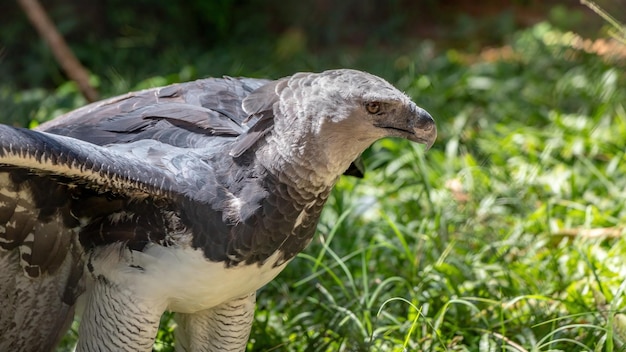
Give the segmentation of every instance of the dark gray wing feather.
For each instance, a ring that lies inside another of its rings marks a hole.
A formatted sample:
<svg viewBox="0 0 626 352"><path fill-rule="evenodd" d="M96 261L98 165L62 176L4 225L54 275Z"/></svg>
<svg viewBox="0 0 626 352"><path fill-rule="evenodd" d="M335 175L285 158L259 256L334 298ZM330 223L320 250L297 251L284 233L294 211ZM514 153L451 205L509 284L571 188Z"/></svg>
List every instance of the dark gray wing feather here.
<svg viewBox="0 0 626 352"><path fill-rule="evenodd" d="M273 112L265 111L254 115L254 121L246 132L240 135L234 143L230 151L229 155L236 158L241 156L246 151L251 148L254 144L272 129L273 125L273 119L274 117Z"/></svg>
<svg viewBox="0 0 626 352"><path fill-rule="evenodd" d="M267 111L273 111L275 103L278 101L279 97L277 89L280 85L285 84L287 77L280 80L270 82L260 87L244 98L242 102L242 106L243 110L247 115L252 116Z"/></svg>
<svg viewBox="0 0 626 352"><path fill-rule="evenodd" d="M186 185L174 182L173 175L164 169L156 167L140 159L131 157L90 143L77 140L73 138L8 126L0 125L0 166L7 168L16 168L27 170L32 174L43 175L49 175L77 180L81 184L92 187L100 192L106 192L135 194L140 193L154 197L165 197L174 194L183 194Z"/></svg>
<svg viewBox="0 0 626 352"><path fill-rule="evenodd" d="M275 104L279 101L279 96L277 90L278 86L285 83L285 79L271 82L266 84L255 90L243 99L242 104L243 111L249 116L244 122L249 126L248 130L241 134L237 139L230 152L231 157L240 157L243 153L249 149L260 139L272 129L275 110Z"/></svg>
<svg viewBox="0 0 626 352"><path fill-rule="evenodd" d="M205 145L207 137L218 136L236 137L248 129L243 122L250 116L243 111L242 100L253 91L270 81L261 79L235 78L217 79L212 78L130 93L83 107L42 125L37 129L52 133L72 137L100 145L124 143L145 139L151 139L179 147L193 147Z"/></svg>

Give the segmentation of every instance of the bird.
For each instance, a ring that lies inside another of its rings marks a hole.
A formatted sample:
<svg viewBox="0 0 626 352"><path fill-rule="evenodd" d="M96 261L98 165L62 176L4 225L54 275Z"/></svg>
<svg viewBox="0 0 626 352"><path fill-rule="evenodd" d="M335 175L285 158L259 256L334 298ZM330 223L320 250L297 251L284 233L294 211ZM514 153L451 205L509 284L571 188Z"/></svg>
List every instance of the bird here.
<svg viewBox="0 0 626 352"><path fill-rule="evenodd" d="M380 138L397 137L432 147L438 133L432 116L382 77L351 69L334 69L316 73L300 72L275 80L239 77L210 78L133 92L82 107L32 129L0 125L0 351L53 351L77 314L81 314L76 351L151 351L163 312L174 311L176 351L245 351L253 320L257 290L275 278L313 238L321 212L335 183L343 173L359 175L358 161L362 152Z"/></svg>

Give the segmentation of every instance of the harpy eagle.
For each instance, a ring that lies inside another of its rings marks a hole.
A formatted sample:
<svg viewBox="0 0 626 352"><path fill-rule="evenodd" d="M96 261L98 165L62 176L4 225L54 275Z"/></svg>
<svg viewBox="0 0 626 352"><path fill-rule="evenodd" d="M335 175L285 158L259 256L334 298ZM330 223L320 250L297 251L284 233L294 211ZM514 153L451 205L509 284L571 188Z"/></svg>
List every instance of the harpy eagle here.
<svg viewBox="0 0 626 352"><path fill-rule="evenodd" d="M206 79L131 93L84 107L43 125L36 131L0 125L0 351L51 351L72 321L77 301L84 302L77 351L151 351L162 313L167 310L177 313L176 348L180 351L244 351L253 319L256 290L270 281L311 241L324 203L338 178L367 147L380 138L393 136L432 146L437 132L431 116L385 80L364 72L342 69L315 73L300 73L273 81L244 78Z"/></svg>

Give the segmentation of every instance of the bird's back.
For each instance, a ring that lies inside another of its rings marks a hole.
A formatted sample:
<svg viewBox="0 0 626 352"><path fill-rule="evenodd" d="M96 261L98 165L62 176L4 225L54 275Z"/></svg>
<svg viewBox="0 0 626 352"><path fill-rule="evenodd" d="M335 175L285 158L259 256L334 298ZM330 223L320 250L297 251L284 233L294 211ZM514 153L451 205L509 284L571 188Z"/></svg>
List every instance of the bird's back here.
<svg viewBox="0 0 626 352"><path fill-rule="evenodd" d="M253 91L270 81L263 79L225 77L204 79L134 92L85 106L39 126L38 130L75 138L99 145L120 144L146 139L150 139L178 147L187 147L204 146L208 136L236 137L245 130L244 121L247 117L242 108L242 101Z"/></svg>

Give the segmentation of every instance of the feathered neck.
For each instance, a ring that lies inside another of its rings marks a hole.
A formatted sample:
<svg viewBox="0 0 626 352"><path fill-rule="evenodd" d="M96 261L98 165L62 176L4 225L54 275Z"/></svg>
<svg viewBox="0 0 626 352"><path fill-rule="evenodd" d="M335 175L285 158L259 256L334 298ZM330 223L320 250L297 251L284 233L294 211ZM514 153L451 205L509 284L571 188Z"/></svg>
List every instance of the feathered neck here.
<svg viewBox="0 0 626 352"><path fill-rule="evenodd" d="M332 164L325 162L325 157L318 154L310 153L304 145L292 145L290 149L277 143L271 143L272 136L268 136L269 141L262 147L257 150L257 157L261 164L282 183L292 186L300 192L303 197L305 193L312 195L317 195L333 187L339 177L349 165L349 161L345 166Z"/></svg>

